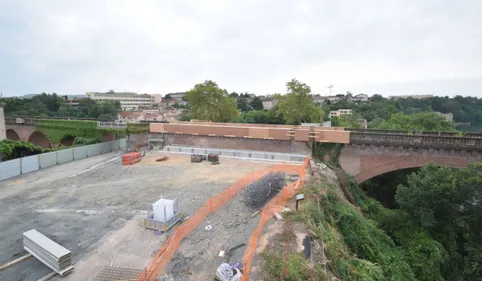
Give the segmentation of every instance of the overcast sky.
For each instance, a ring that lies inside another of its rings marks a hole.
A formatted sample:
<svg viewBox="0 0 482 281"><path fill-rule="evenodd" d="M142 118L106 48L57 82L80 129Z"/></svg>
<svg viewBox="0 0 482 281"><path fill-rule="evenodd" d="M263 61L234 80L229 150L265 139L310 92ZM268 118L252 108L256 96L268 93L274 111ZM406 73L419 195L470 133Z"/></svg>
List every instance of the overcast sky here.
<svg viewBox="0 0 482 281"><path fill-rule="evenodd" d="M88 91L132 91L165 94L169 92L189 90L194 85L210 78L229 91L248 92L259 94L286 93L285 83L294 77L310 85L314 93L328 94L327 85L334 84L333 93L338 94L349 90L355 93L379 94L424 94L451 95L456 94L482 96L482 0L404 0L394 1L346 0L340 1L302 0L182 1L138 0L134 1L70 0L0 0L0 91L5 96L20 95L43 92L56 92L62 94L82 94Z"/></svg>

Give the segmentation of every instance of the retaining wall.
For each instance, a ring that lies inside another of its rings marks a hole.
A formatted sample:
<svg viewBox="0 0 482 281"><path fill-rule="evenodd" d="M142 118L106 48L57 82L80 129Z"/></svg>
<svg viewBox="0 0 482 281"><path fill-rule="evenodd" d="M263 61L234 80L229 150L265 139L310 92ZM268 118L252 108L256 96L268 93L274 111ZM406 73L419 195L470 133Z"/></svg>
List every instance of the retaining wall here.
<svg viewBox="0 0 482 281"><path fill-rule="evenodd" d="M30 172L56 165L102 154L124 148L126 148L126 139L120 139L92 145L83 146L46 153L39 154L7 161L0 162L0 180L6 179Z"/></svg>

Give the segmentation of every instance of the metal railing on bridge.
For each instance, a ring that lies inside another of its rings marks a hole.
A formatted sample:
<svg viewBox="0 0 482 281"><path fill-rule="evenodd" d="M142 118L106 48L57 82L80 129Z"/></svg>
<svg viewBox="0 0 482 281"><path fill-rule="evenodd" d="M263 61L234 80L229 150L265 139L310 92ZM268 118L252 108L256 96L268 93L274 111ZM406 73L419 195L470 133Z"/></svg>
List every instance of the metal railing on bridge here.
<svg viewBox="0 0 482 281"><path fill-rule="evenodd" d="M418 135L398 134L388 134L368 132L350 132L350 144L361 145L393 146L414 147L440 149L469 150L467 151L482 151L482 138L475 137L453 136Z"/></svg>
<svg viewBox="0 0 482 281"><path fill-rule="evenodd" d="M43 119L43 120L47 119L48 120L80 120L95 121L98 119L92 118L81 118L61 117L54 117L34 116L6 116L4 117L5 121L5 124L12 124L31 125L35 125L37 120Z"/></svg>
<svg viewBox="0 0 482 281"><path fill-rule="evenodd" d="M350 128L346 128L346 130L356 133L386 134L403 135L411 135L420 136L418 135L427 136L438 136L457 137L478 138L482 138L482 133L472 132L447 132L433 131L411 130L398 130L376 129L366 129Z"/></svg>
<svg viewBox="0 0 482 281"><path fill-rule="evenodd" d="M105 128L122 129L126 129L127 127L127 123L111 122L97 121L97 127L100 128Z"/></svg>

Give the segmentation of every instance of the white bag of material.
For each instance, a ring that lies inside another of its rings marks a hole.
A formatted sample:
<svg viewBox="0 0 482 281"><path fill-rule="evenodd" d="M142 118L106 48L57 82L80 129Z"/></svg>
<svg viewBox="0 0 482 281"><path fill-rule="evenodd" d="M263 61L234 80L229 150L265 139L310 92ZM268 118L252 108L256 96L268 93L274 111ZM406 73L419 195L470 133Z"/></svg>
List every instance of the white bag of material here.
<svg viewBox="0 0 482 281"><path fill-rule="evenodd" d="M161 199L153 204L152 203L153 211L153 216L154 220L162 222L166 222L174 216L174 200L165 199Z"/></svg>
<svg viewBox="0 0 482 281"><path fill-rule="evenodd" d="M218 268L216 274L220 281L240 281L242 276L241 272L237 269L235 268L233 269L230 265L226 263L222 263Z"/></svg>

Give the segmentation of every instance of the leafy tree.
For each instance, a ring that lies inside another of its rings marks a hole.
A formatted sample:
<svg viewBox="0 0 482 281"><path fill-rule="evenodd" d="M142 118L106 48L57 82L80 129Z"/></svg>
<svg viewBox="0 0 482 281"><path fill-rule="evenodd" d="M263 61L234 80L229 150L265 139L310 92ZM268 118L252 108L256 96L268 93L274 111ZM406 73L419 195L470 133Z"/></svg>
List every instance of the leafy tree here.
<svg viewBox="0 0 482 281"><path fill-rule="evenodd" d="M410 115L406 115L402 113L393 114L388 120L382 122L377 128L384 129L407 130L414 130L437 131L454 131L453 124L445 120L444 117L432 112L423 112Z"/></svg>
<svg viewBox="0 0 482 281"><path fill-rule="evenodd" d="M482 221L482 165L478 164L462 169L455 169L443 167L437 167L434 163L422 168L420 172L409 176L407 184L398 187L396 195L396 202L402 211L407 214L408 220L425 231L441 243L449 254L449 267L446 273L450 276L450 280L482 280L482 252L482 235L480 228Z"/></svg>
<svg viewBox="0 0 482 281"><path fill-rule="evenodd" d="M247 98L241 95L242 96L237 97L236 102L237 100L237 108L242 112L246 112L251 110L251 108L250 106Z"/></svg>
<svg viewBox="0 0 482 281"><path fill-rule="evenodd" d="M263 108L262 100L258 97L256 95L255 99L254 97L250 103L251 108L254 110L263 110L264 106Z"/></svg>
<svg viewBox="0 0 482 281"><path fill-rule="evenodd" d="M276 96L279 102L279 107L278 112L284 116L288 124L300 124L303 122L321 122L323 115L322 110L313 103L311 95L311 88L305 84L300 82L295 79L293 79L286 84L287 88L287 94L283 96L279 95Z"/></svg>
<svg viewBox="0 0 482 281"><path fill-rule="evenodd" d="M258 111L251 111L243 113L238 116L237 123L243 123L264 124L284 124L286 123L282 116L283 115L277 114L276 110L260 110Z"/></svg>
<svg viewBox="0 0 482 281"><path fill-rule="evenodd" d="M359 113L354 113L351 115L343 115L339 117L333 117L331 120L331 125L335 127L356 128L362 128L362 124L360 121L361 118Z"/></svg>
<svg viewBox="0 0 482 281"><path fill-rule="evenodd" d="M189 109L191 117L195 119L219 122L231 122L235 120L237 115L236 104L236 100L228 95L227 91L218 87L218 86L214 81L208 80L203 83L194 85L194 88L185 94L186 99L189 104Z"/></svg>

